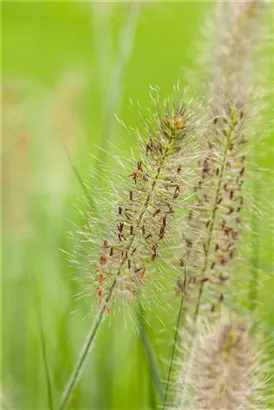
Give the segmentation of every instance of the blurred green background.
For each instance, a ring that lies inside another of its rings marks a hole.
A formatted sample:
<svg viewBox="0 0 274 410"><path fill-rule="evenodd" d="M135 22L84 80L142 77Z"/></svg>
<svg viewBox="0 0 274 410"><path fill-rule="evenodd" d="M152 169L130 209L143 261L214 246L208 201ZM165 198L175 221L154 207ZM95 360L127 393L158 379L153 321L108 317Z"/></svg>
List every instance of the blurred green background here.
<svg viewBox="0 0 274 410"><path fill-rule="evenodd" d="M3 409L47 409L48 403L41 337L41 323L43 328L53 391L54 403L58 403L63 388L69 376L93 316L90 312L91 300L77 297L80 290L66 256L61 250L70 253L74 243L67 234L81 221L75 205L83 192L72 166L74 163L83 180L98 165L90 153L117 170L118 164L112 159L118 149L122 156L127 156L134 147L115 118L113 112L128 125L135 125L135 113L130 107L129 100L138 101L145 107L149 104L149 85L158 85L165 96L171 94L173 85L180 79L182 87L189 81L184 73L196 67L196 49L204 19L214 6L212 2L159 3L155 2L118 3L60 2L13 2L3 1L2 6L2 28L3 176L3 206L2 383ZM154 409L158 401L155 389L151 388L151 380L144 348L139 336L131 327L126 328L118 315L106 320L70 406L75 409L109 410ZM166 376L164 362L166 353L169 349L167 332L162 333L162 324L151 317L152 326L147 329L158 357L162 378ZM264 305L260 313L267 324L273 323L272 311L273 305L268 281L261 291ZM270 272L273 247L271 233L265 231L259 244L264 253L264 268ZM261 165L270 167L273 159L270 139ZM171 311L166 319L167 327L174 324L174 316ZM271 203L272 198L270 193L264 201Z"/></svg>

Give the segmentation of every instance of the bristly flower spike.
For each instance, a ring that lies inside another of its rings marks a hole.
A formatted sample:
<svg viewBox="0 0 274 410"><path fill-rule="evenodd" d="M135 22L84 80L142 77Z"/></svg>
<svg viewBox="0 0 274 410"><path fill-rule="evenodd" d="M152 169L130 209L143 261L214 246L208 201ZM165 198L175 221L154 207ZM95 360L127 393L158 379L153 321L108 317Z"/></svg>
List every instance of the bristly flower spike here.
<svg viewBox="0 0 274 410"><path fill-rule="evenodd" d="M240 318L233 314L223 314L221 318L216 325L200 325L195 345L190 354L187 379L184 374L181 381L182 386L178 388L178 409L198 410L233 410L237 409L250 410L265 409L267 398L264 392L267 381L263 375L265 370L262 364L262 355L258 347L258 342L251 336L249 323L246 318Z"/></svg>
<svg viewBox="0 0 274 410"><path fill-rule="evenodd" d="M246 205L245 183L246 171L246 158L248 150L248 140L253 133L250 127L253 118L251 87L252 79L249 73L252 57L252 52L256 45L260 14L264 8L260 1L248 1L237 4L220 4L221 12L219 24L220 33L216 37L215 54L212 58L215 64L212 70L213 81L208 93L207 113L210 125L206 133L204 158L199 162L200 175L195 188L196 202L190 207L188 226L184 233L184 252L180 260L184 274L187 266L187 284L189 299L195 322L201 309L214 312L220 303L222 304L226 299L225 289L231 276L232 263L238 255L239 239L243 222L243 209ZM197 293L190 290L198 287Z"/></svg>
<svg viewBox="0 0 274 410"><path fill-rule="evenodd" d="M167 240L171 239L172 244L176 243L174 235L178 237L177 246L180 240L178 227L173 223L174 216L190 198L193 187L193 164L199 155L199 139L203 130L201 111L198 103L187 100L187 94L182 95L177 87L174 97L163 101L153 90L152 97L155 112L146 111L141 122L141 128L133 132L129 130L131 135L140 148L140 158L129 161L132 168L127 169L127 159L122 161L126 174L121 185L112 186L117 198L112 201L109 219L105 208L103 220L99 223L104 226L105 235L100 237L93 220L87 216L87 225L85 230L80 232L80 241L72 260L78 260L81 254L81 262L78 262L78 268L86 273L97 295L99 311L96 321L90 332L63 397L60 409L65 407L76 384L92 343L106 314L111 314L111 304L115 300L119 303L139 298L147 290L147 294L159 298L162 266L157 275L153 275L153 271L157 265L158 259L163 258L164 248L171 252ZM158 292L152 291L155 286Z"/></svg>
<svg viewBox="0 0 274 410"><path fill-rule="evenodd" d="M173 99L162 101L152 93L155 112L144 112L140 130L128 130L135 143L140 149L139 159L123 160L126 175L120 184L113 185L114 198L111 202L112 207L109 218L105 209L103 219L105 227L109 227L109 232L105 229L104 235L101 239L93 221L89 221L85 230L82 235L85 239L86 263L82 262L78 265L82 272L86 272L89 280L96 290L100 307L104 305L110 307L110 299L129 301L142 294L146 291L146 282L149 281L148 294L153 295L153 287L158 287L161 280L161 275L153 275L158 260L166 251L170 251L169 239L174 243L175 235L180 241L178 226L174 224L174 217L179 218L181 208L189 199L193 191L193 163L199 156L198 147L202 129L202 114L198 103L187 101L186 96L181 98L178 89Z"/></svg>

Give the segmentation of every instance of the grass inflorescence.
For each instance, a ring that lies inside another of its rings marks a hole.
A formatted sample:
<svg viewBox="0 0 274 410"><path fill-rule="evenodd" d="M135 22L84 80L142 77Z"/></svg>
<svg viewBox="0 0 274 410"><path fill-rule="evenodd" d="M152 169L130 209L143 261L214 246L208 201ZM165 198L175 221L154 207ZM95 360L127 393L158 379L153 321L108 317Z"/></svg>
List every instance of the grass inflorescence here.
<svg viewBox="0 0 274 410"><path fill-rule="evenodd" d="M155 112L146 111L142 120L142 129L135 130L133 137L140 148L140 157L131 161L132 168L127 170L123 185L117 189L117 196L113 201L109 222L104 215L103 224L110 229L105 236L100 238L97 231L93 229L94 215L90 219L88 213L86 229L79 232L80 239L77 254L82 251L86 256L86 266L83 261L80 266L80 270L88 272L88 278L97 295L99 311L96 321L92 328L62 401L61 408L65 405L74 387L92 343L105 315L110 315L112 302L116 300L129 302L146 294L152 299L158 298L162 287L161 280L166 281L166 274L161 268L163 276L153 272L154 266L161 259L162 247L168 250L176 262L172 249L179 245L180 234L174 222L175 215L191 197L193 182L193 162L199 154L198 150L202 119L198 103L186 100L177 88L172 99L163 101L151 94ZM96 243L98 248L97 256L88 254L94 247Z"/></svg>
<svg viewBox="0 0 274 410"><path fill-rule="evenodd" d="M183 379L179 396L180 408L195 410L211 410L258 409L264 409L266 405L266 399L263 393L267 381L264 375L265 371L263 363L261 349L256 340L251 334L251 326L246 317L240 317L223 313L220 318L213 326L208 324L200 326L194 348L191 351L188 379Z"/></svg>

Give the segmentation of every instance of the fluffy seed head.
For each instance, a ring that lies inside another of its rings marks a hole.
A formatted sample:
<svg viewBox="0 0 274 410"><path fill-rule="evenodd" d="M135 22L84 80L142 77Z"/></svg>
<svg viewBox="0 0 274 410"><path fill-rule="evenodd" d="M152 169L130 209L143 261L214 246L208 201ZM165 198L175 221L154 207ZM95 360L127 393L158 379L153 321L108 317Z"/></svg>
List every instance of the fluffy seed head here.
<svg viewBox="0 0 274 410"><path fill-rule="evenodd" d="M243 208L247 205L245 187L246 167L246 160L250 139L254 134L250 126L254 115L252 108L250 92L251 77L248 69L251 65L253 49L256 45L256 28L260 27L259 20L263 5L258 1L227 4L221 3L217 23L218 31L213 59L212 82L207 91L208 98L206 107L209 126L205 134L204 157L198 161L199 174L195 188L195 203L190 206L188 220L183 234L184 250L180 261L182 273L180 283L185 283L183 290L191 304L195 318L200 313L200 308L214 312L226 299L225 289L237 256L240 244L239 240L243 223ZM193 292L192 287L199 290Z"/></svg>
<svg viewBox="0 0 274 410"><path fill-rule="evenodd" d="M85 239L86 262L79 264L80 269L85 271L98 296L99 304L108 304L114 295L121 299L130 300L144 292L147 287L151 299L157 294L152 291L156 285L158 295L162 287L160 282L166 274L164 265L172 264L175 258L173 250L178 246L179 234L174 222L174 217L180 218L180 214L185 203L189 198L193 183L193 161L199 154L197 149L202 127L199 105L188 101L185 96L180 96L178 89L173 99L162 101L152 95L154 104L154 112L147 111L142 113L139 130L128 130L135 143L139 148L138 158L120 160L126 174L119 178L113 186L114 197L111 203L109 215L105 213L102 221L104 236L99 236L95 226L96 219L89 217L87 227L81 234ZM167 252L172 256L167 263L164 256ZM149 286L145 286L149 280Z"/></svg>
<svg viewBox="0 0 274 410"><path fill-rule="evenodd" d="M213 328L208 326L200 329L196 339L195 347L192 350L190 358L187 393L188 399L185 394L181 398L181 402L188 402L187 406L181 408L186 408L190 410L211 410L262 409L264 401L262 395L264 384L262 380L261 374L263 370L260 363L260 356L255 342L250 334L250 327L246 320L232 315L225 315Z"/></svg>

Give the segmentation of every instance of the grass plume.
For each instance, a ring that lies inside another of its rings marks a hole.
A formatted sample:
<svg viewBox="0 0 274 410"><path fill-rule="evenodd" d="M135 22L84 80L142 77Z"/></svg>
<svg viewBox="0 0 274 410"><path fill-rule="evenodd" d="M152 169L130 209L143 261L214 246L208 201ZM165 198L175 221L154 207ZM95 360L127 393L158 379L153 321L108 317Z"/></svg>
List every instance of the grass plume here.
<svg viewBox="0 0 274 410"><path fill-rule="evenodd" d="M256 342L250 333L250 326L245 318L240 318L235 315L223 314L220 320L213 326L200 327L196 341L195 346L192 350L190 358L190 368L187 382L183 377L185 390L183 393L178 408L185 408L191 410L208 410L261 409L265 408L265 398L262 393L265 387L265 381L262 376L264 370L260 360L262 356Z"/></svg>
<svg viewBox="0 0 274 410"><path fill-rule="evenodd" d="M95 323L92 327L61 402L60 409L65 407L78 380L81 370L88 355L91 345L106 314L110 314L111 304L114 299L130 301L142 295L148 278L152 278L150 284L158 286L161 279L157 275L153 276L153 267L160 257L162 241L167 246L168 237L173 238L175 232L172 228L174 215L180 208L182 203L188 199L192 180L192 160L198 155L196 151L200 130L199 124L201 120L198 109L198 105L181 96L177 89L174 98L162 102L152 93L152 100L154 104L154 112L146 112L140 129L136 130L133 136L138 143L140 150L139 161L135 161L133 170L127 172L126 181L124 189L119 187L117 200L113 202L114 206L111 213L111 219L108 223L104 217L104 226L111 227L107 237L100 238L93 225L93 219L88 221L86 230L78 233L87 247L88 256L86 266L80 265L80 269L88 272L89 279L98 296L99 312ZM93 250L97 244L97 258L88 253ZM150 286L149 293L153 292Z"/></svg>

